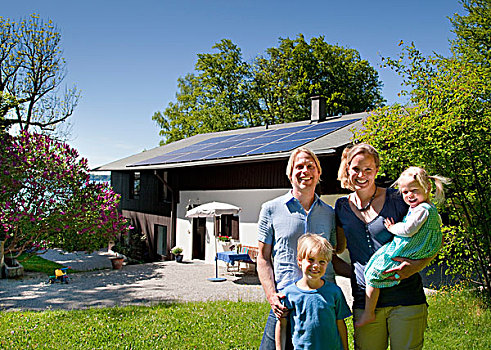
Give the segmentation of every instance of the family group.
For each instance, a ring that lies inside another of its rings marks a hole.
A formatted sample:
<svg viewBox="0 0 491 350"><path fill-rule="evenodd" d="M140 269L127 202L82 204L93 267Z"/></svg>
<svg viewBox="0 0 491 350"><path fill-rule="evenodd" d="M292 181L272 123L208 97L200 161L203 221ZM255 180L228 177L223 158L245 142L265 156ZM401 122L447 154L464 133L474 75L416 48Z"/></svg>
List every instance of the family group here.
<svg viewBox="0 0 491 350"><path fill-rule="evenodd" d="M443 185L448 180L438 176L431 176L421 167L408 167L390 188L385 188L377 185L375 181L380 165L380 158L376 149L370 145L360 143L346 148L342 155L338 175L341 187L350 190L351 194L337 199L334 209L320 199L315 190L323 171L316 155L308 148L298 148L291 153L286 172L293 188L288 193L263 204L259 215L257 271L271 309L259 349L349 349L347 330L345 319L353 314L355 349L383 350L390 345L391 349L422 349L427 319L427 305L421 277L418 272L430 263L442 245L441 220L434 203L443 201ZM353 300L352 309L348 306L342 291L335 283L335 274L350 278ZM349 254L349 263L338 257L347 247Z"/></svg>

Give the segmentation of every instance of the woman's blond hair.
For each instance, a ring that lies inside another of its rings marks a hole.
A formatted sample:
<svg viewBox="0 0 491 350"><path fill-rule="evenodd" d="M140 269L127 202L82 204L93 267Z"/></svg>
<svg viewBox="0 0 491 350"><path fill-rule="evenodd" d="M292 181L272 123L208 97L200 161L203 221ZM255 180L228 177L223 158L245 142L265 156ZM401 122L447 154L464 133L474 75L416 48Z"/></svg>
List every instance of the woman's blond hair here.
<svg viewBox="0 0 491 350"><path fill-rule="evenodd" d="M310 256L314 256L319 255L325 257L326 261L331 261L333 252L333 248L326 238L318 234L306 233L300 237L298 241L297 252L297 258L299 261L306 258Z"/></svg>
<svg viewBox="0 0 491 350"><path fill-rule="evenodd" d="M338 178L337 178L340 182L342 187L353 191L354 189L353 185L350 183L348 175L348 169L352 160L356 155L360 154L372 156L374 160L375 164L378 170L380 163L380 158L378 153L376 149L372 146L363 142L358 144L352 145L345 148L342 153L340 166L338 172Z"/></svg>
<svg viewBox="0 0 491 350"><path fill-rule="evenodd" d="M444 189L443 185L451 182L448 178L442 177L437 175L431 176L426 172L426 170L420 167L413 167L408 168L402 172L398 179L396 180L395 185L400 188L402 181L416 181L421 187L425 191L425 195L429 197L432 191L433 185L431 180L433 180L435 186L435 192L433 196L433 200L436 204L440 204L444 202Z"/></svg>
<svg viewBox="0 0 491 350"><path fill-rule="evenodd" d="M299 147L292 151L289 158L286 170L286 174L289 180L291 181L295 159L298 154L303 152L308 154L313 160L318 170L319 174L319 177L322 173L322 169L318 158L313 151L306 147Z"/></svg>

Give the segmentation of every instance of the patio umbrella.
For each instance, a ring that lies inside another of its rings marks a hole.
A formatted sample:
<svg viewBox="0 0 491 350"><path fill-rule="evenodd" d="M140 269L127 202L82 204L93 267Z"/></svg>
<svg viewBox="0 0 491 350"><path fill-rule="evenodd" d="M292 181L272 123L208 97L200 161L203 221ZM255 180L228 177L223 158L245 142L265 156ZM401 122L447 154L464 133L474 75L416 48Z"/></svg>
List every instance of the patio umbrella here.
<svg viewBox="0 0 491 350"><path fill-rule="evenodd" d="M223 214L230 214L237 215L241 209L241 208L230 204L218 202L212 202L203 204L194 208L186 212L186 217L194 218L201 217L210 217L219 216Z"/></svg>
<svg viewBox="0 0 491 350"><path fill-rule="evenodd" d="M196 207L186 212L186 217L192 218L205 217L215 217L223 215L238 214L241 208L230 204L218 202L211 202ZM217 241L216 232L214 232L215 240L215 256L216 274L214 278L207 279L214 282L224 281L227 279L223 278L218 278L218 270L217 247Z"/></svg>

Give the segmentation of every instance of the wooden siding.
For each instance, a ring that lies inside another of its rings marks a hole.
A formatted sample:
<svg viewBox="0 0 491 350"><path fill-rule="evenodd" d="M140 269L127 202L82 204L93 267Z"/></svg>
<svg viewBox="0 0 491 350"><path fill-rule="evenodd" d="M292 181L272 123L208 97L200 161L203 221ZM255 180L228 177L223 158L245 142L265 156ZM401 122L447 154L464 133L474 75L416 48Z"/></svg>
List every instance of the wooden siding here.
<svg viewBox="0 0 491 350"><path fill-rule="evenodd" d="M289 186L289 182L285 175L286 161L273 161L269 162L245 163L237 164L210 166L204 167L182 168L171 170L175 174L178 181L177 187L181 190L217 190L250 189L284 188Z"/></svg>
<svg viewBox="0 0 491 350"><path fill-rule="evenodd" d="M140 232L144 233L147 239L148 254L151 261L159 260L162 258L156 254L157 250L156 231L155 233L156 225L166 226L168 234L167 237L167 250L165 258L170 259L170 250L173 244L171 234L170 236L171 228L171 218L163 216L148 214L127 210L123 210L122 215L131 220L133 226Z"/></svg>
<svg viewBox="0 0 491 350"><path fill-rule="evenodd" d="M162 201L159 197L159 180L153 173L153 171L147 171L143 172L140 172L140 190L138 198L130 198L130 188L131 172L111 172L111 183L115 192L121 194L120 208L133 211L165 216L170 216L171 210L171 203Z"/></svg>

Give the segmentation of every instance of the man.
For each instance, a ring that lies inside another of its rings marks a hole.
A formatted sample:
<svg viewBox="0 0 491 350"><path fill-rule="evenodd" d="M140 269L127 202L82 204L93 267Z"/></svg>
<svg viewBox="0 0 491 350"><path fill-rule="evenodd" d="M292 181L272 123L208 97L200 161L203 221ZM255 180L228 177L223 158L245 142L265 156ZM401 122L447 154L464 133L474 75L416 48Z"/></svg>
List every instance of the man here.
<svg viewBox="0 0 491 350"><path fill-rule="evenodd" d="M263 204L258 223L258 243L259 251L257 259L257 268L259 277L267 299L271 306L271 311L268 317L260 348L265 350L275 349L274 331L277 318L284 316L287 310L283 305L280 299L284 296L281 292L286 286L297 281L302 277L302 273L297 264L296 252L298 238L306 233L320 234L330 241L334 248L336 244L335 223L334 209L322 201L315 193L315 189L320 179L322 170L317 156L307 148L301 147L296 149L291 153L286 170L286 174L292 184L292 190L286 194ZM334 283L334 271L330 262L324 278ZM291 338L287 343L291 344Z"/></svg>

